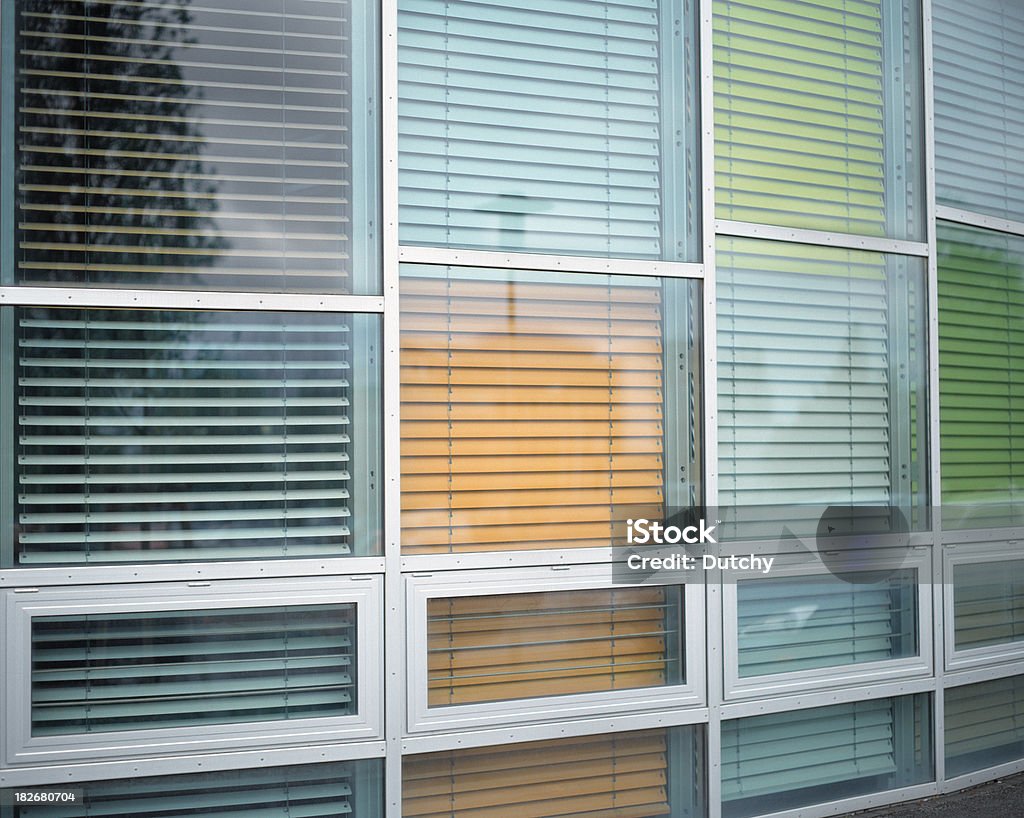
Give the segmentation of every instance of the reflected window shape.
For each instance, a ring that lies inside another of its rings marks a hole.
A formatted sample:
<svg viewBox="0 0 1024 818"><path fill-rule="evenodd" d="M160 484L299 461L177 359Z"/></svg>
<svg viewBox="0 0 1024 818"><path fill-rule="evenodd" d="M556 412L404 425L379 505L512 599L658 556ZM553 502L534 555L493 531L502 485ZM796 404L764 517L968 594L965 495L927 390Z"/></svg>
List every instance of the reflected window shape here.
<svg viewBox="0 0 1024 818"><path fill-rule="evenodd" d="M342 716L357 713L356 604L348 604L185 611L163 611L40 617L32 618L31 736L57 736Z"/></svg>
<svg viewBox="0 0 1024 818"><path fill-rule="evenodd" d="M782 522L799 535L816 534L819 517L827 507L860 506L903 517L890 525L898 531L904 520L912 529L926 525L927 477L927 429L924 259L863 251L747 239L718 239L719 506L736 509L739 526L719 530L729 536L778 536ZM767 529L756 522L771 517L769 506L786 507L784 514ZM889 524L882 521L868 531L887 532Z"/></svg>
<svg viewBox="0 0 1024 818"><path fill-rule="evenodd" d="M16 278L20 284L244 291L379 292L375 230L373 130L370 100L375 86L372 24L360 0L288 0L282 3L219 0L209 3L120 2L84 3L73 0L11 0L16 3L17 54L16 189Z"/></svg>
<svg viewBox="0 0 1024 818"><path fill-rule="evenodd" d="M715 0L714 9L716 216L720 219L904 239L924 239L924 167L919 3L908 0L832 0L825 2L783 0L768 7L756 3Z"/></svg>
<svg viewBox="0 0 1024 818"><path fill-rule="evenodd" d="M578 255L693 260L697 257L697 179L695 34L693 5L677 0L630 0L623 2L556 0L509 5L431 0L399 0L399 89L400 237L403 244Z"/></svg>
<svg viewBox="0 0 1024 818"><path fill-rule="evenodd" d="M1021 501L1024 497L1024 363L1024 238L941 222L938 226L938 278L941 452L943 526L950 528L981 528L1024 523Z"/></svg>
<svg viewBox="0 0 1024 818"><path fill-rule="evenodd" d="M377 759L304 765L140 777L75 783L73 789L81 792L77 803L59 802L13 806L13 818L77 818L85 814L99 818L123 818L127 809L134 818L160 818L169 814L215 814L227 818L251 818L255 815L283 818L300 810L307 815L353 815L362 818L380 818L383 814L383 763ZM67 785L39 789L68 790Z"/></svg>
<svg viewBox="0 0 1024 818"><path fill-rule="evenodd" d="M956 564L953 569L953 592L954 642L956 650L964 650L1016 643L1024 644L1024 560L1010 560L965 562Z"/></svg>
<svg viewBox="0 0 1024 818"><path fill-rule="evenodd" d="M97 563L312 557L379 553L380 501L372 475L379 471L379 317L320 313L150 311L20 308L5 310L0 326L16 355L16 389L4 414L15 429L16 509L13 562L21 566Z"/></svg>
<svg viewBox="0 0 1024 818"><path fill-rule="evenodd" d="M626 517L661 518L665 504L689 508L699 502L700 302L696 283L678 279L420 267L408 264L402 268L401 296L402 446L402 552L416 554L608 546Z"/></svg>
<svg viewBox="0 0 1024 818"><path fill-rule="evenodd" d="M945 691L945 752L947 777L952 777L1024 758L1024 677L1020 675L950 688Z"/></svg>
<svg viewBox="0 0 1024 818"><path fill-rule="evenodd" d="M706 815L703 731L693 726L606 735L590 736L408 756L403 759L403 815L407 818L472 818L476 816L517 814L550 818L590 815L639 816L677 818Z"/></svg>
<svg viewBox="0 0 1024 818"><path fill-rule="evenodd" d="M649 587L429 599L428 604L427 645L428 705L432 707L545 696L577 694L682 683L682 590L677 587Z"/></svg>
<svg viewBox="0 0 1024 818"><path fill-rule="evenodd" d="M935 0L933 6L936 196L942 204L1021 222L1024 208L1024 91L1020 81L1024 68L1024 8L1015 0L976 0L968 5L953 0Z"/></svg>
<svg viewBox="0 0 1024 818"><path fill-rule="evenodd" d="M909 786L933 780L929 694L877 699L723 721L722 728L722 781L723 817L742 818Z"/></svg>
<svg viewBox="0 0 1024 818"><path fill-rule="evenodd" d="M739 581L737 591L738 649L739 677L753 677L883 661L917 655L918 649L918 615L916 571L899 571L879 582L876 575L847 573L840 577L822 575Z"/></svg>

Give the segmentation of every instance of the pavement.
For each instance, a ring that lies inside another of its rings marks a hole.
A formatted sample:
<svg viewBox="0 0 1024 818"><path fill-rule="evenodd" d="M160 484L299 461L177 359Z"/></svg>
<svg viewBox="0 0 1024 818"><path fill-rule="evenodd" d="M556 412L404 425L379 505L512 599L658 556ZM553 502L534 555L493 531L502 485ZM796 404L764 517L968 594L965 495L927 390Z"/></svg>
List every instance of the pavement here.
<svg viewBox="0 0 1024 818"><path fill-rule="evenodd" d="M1024 773L957 792L843 815L838 818L1024 818Z"/></svg>

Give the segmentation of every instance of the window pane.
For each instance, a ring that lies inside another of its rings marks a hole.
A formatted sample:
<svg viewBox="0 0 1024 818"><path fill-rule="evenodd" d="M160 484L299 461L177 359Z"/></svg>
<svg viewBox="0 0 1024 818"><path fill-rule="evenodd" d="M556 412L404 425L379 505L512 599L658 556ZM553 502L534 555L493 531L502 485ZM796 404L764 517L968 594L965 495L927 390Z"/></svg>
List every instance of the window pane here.
<svg viewBox="0 0 1024 818"><path fill-rule="evenodd" d="M379 446L376 397L379 393L378 317L321 313L145 311L21 308L8 311L4 331L16 349L17 475L16 563L22 565L290 557L371 553L378 546L379 502L372 478Z"/></svg>
<svg viewBox="0 0 1024 818"><path fill-rule="evenodd" d="M740 509L807 504L819 507L802 520L797 509L786 515L795 533L815 533L820 506L857 504L899 509L912 526L922 526L927 494L927 430L924 259L863 251L724 237L718 243L718 328L720 505ZM736 534L751 537L758 531L750 526Z"/></svg>
<svg viewBox="0 0 1024 818"><path fill-rule="evenodd" d="M1024 66L1024 8L1015 0L977 0L968 5L951 0L935 0L933 7L934 23L936 196L940 203L1020 221L1024 212L1024 89L1020 81Z"/></svg>
<svg viewBox="0 0 1024 818"><path fill-rule="evenodd" d="M428 705L437 706L656 686L682 683L682 590L677 587L654 586L636 589L588 590L428 599Z"/></svg>
<svg viewBox="0 0 1024 818"><path fill-rule="evenodd" d="M845 573L842 579L825 575L742 581L738 582L739 676L748 677L880 661L918 655L916 571L901 571L881 581L873 574Z"/></svg>
<svg viewBox="0 0 1024 818"><path fill-rule="evenodd" d="M684 818L707 815L704 800L705 777L702 732L695 728L673 728L609 735L591 736L409 756L403 759L403 817L408 818L471 818L482 815L515 815L565 818L587 815Z"/></svg>
<svg viewBox="0 0 1024 818"><path fill-rule="evenodd" d="M450 3L443 0L399 0L400 186L401 242L412 244L596 256L692 259L698 254L693 234L697 220L696 73L692 10L680 0L627 0L623 2L560 0L503 5L492 2Z"/></svg>
<svg viewBox="0 0 1024 818"><path fill-rule="evenodd" d="M355 604L347 604L184 611L143 612L37 617L32 620L32 736L46 736L350 715L356 712L355 665Z"/></svg>
<svg viewBox="0 0 1024 818"><path fill-rule="evenodd" d="M366 22L347 0L286 0L282 3L223 0L202 3L128 2L79 3L66 0L17 0L17 276L20 283L229 290L379 292L371 223L376 223L367 172L368 147L375 143L366 113L374 76Z"/></svg>
<svg viewBox="0 0 1024 818"><path fill-rule="evenodd" d="M938 223L938 275L941 447L943 526L951 528L992 527L1021 524L1024 477L1024 339L1024 238L978 229Z"/></svg>
<svg viewBox="0 0 1024 818"><path fill-rule="evenodd" d="M1016 676L970 685L959 686L945 690L945 745L947 778L1024 758L1024 676Z"/></svg>
<svg viewBox="0 0 1024 818"><path fill-rule="evenodd" d="M360 761L136 778L91 782L73 785L83 791L83 801L75 804L44 804L15 807L12 818L79 818L85 814L99 818L164 818L169 815L215 815L227 818L293 818L297 815L312 816L354 815L360 818L380 818L383 814L382 762L374 760Z"/></svg>
<svg viewBox="0 0 1024 818"><path fill-rule="evenodd" d="M727 818L743 818L932 781L930 701L927 693L914 696L870 700L726 721L722 725L722 767L723 815Z"/></svg>
<svg viewBox="0 0 1024 818"><path fill-rule="evenodd" d="M959 650L1024 641L1024 559L987 562L960 563L954 566L953 576L955 648Z"/></svg>
<svg viewBox="0 0 1024 818"><path fill-rule="evenodd" d="M663 504L687 508L699 501L699 345L697 284L685 280L623 276L535 273L404 266L402 273L402 517L404 550L407 554L610 546L614 522L631 516L661 519Z"/></svg>
<svg viewBox="0 0 1024 818"><path fill-rule="evenodd" d="M719 0L715 1L716 215L723 219L907 239L924 238L923 169L922 87L918 3L883 0L834 0L830 2L781 1L766 5Z"/></svg>

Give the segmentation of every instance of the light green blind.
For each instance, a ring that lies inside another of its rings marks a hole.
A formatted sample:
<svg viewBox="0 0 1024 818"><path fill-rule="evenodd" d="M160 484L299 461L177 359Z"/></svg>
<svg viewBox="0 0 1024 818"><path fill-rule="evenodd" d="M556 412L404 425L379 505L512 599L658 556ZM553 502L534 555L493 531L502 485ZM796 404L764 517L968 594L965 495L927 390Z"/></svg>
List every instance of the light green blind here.
<svg viewBox="0 0 1024 818"><path fill-rule="evenodd" d="M347 715L355 712L355 604L344 604L187 611L169 611L39 617L32 620L32 734L38 736L106 732Z"/></svg>
<svg viewBox="0 0 1024 818"><path fill-rule="evenodd" d="M745 508L764 505L829 504L909 505L922 500L919 490L912 496L911 475L920 468L911 438L911 391L923 389L922 358L911 355L910 336L923 330L920 310L909 311L909 292L919 286L920 262L869 252L744 239L720 238L718 247L719 459L720 479L719 506Z"/></svg>
<svg viewBox="0 0 1024 818"><path fill-rule="evenodd" d="M933 7L936 193L940 203L1019 221L1024 220L1024 82L1024 7L1016 0L975 0L969 4L950 0L935 0Z"/></svg>
<svg viewBox="0 0 1024 818"><path fill-rule="evenodd" d="M953 687L945 691L945 747L947 776L954 776L1024 758L1024 676L1014 676L975 684Z"/></svg>
<svg viewBox="0 0 1024 818"><path fill-rule="evenodd" d="M845 574L842 579L829 575L741 581L737 588L738 632L738 670L742 678L880 661L917 654L916 578L914 572L905 571L873 583L869 575Z"/></svg>
<svg viewBox="0 0 1024 818"><path fill-rule="evenodd" d="M167 818L171 816L223 816L227 818L324 818L342 816L377 818L382 815L382 790L379 761L356 761L350 762L253 769L90 782L76 787L82 790L82 800L73 804L44 804L16 807L14 818L131 818Z"/></svg>
<svg viewBox="0 0 1024 818"><path fill-rule="evenodd" d="M17 395L17 524L15 551L18 565L340 555L360 550L353 536L353 490L371 517L374 505L367 481L352 489L356 451L376 452L374 441L353 440L353 397L368 392L365 353L358 366L359 385L353 389L353 338L371 336L376 324L359 316L322 314L48 309L30 308L15 311Z"/></svg>
<svg viewBox="0 0 1024 818"><path fill-rule="evenodd" d="M943 524L950 526L989 526L1021 521L1015 506L1021 502L1024 479L1024 238L939 222L938 277L941 449ZM972 513L966 506L984 507Z"/></svg>
<svg viewBox="0 0 1024 818"><path fill-rule="evenodd" d="M902 86L904 56L903 18L899 4L873 0L779 0L770 4L716 0L714 10L716 216L724 219L872 235L890 234L909 239L914 229L906 222L911 202L905 140L900 137L908 128Z"/></svg>
<svg viewBox="0 0 1024 818"><path fill-rule="evenodd" d="M684 44L685 15L669 0L663 10L657 0L534 0L510 4L487 0L447 2L443 0L401 0L399 7L399 138L401 239L403 243L551 253L679 258L683 250L682 226L693 216L681 199L695 192L693 146L685 144L686 95L683 89L683 62L692 60L692 45Z"/></svg>
<svg viewBox="0 0 1024 818"><path fill-rule="evenodd" d="M956 564L953 571L954 621L955 647L960 650L1024 641L1024 560L982 561Z"/></svg>
<svg viewBox="0 0 1024 818"><path fill-rule="evenodd" d="M926 695L853 702L726 721L722 724L722 782L723 816L738 818L834 800L837 787L846 795L880 791L929 780L930 754Z"/></svg>

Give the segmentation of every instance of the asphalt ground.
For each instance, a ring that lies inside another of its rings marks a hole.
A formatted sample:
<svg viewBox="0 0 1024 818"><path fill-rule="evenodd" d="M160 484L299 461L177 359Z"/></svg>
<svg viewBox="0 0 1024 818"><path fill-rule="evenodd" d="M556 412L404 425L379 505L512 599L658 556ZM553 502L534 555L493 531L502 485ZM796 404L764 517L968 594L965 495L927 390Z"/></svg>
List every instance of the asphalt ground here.
<svg viewBox="0 0 1024 818"><path fill-rule="evenodd" d="M848 813L837 818L929 818L1024 818L1024 773L954 793L930 797L916 801L897 804L854 813Z"/></svg>

